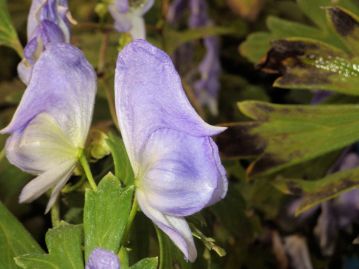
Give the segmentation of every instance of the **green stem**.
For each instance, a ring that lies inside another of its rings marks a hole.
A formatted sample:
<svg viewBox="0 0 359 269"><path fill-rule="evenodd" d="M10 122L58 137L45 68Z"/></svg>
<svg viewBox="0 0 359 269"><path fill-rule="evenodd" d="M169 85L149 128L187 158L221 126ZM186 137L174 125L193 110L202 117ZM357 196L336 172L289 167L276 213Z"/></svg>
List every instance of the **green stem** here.
<svg viewBox="0 0 359 269"><path fill-rule="evenodd" d="M51 210L51 218L52 226L55 227L59 226L60 222L60 214L59 201L57 198L56 201L52 207Z"/></svg>
<svg viewBox="0 0 359 269"><path fill-rule="evenodd" d="M162 237L161 232L157 226L154 226L156 231L156 233L158 240L160 253L159 256L159 267L157 268L161 269L164 269L163 259L164 257L164 248L163 235Z"/></svg>
<svg viewBox="0 0 359 269"><path fill-rule="evenodd" d="M97 190L97 186L94 179L89 165L88 162L84 153L81 153L79 160L82 167L89 183L92 189L95 191Z"/></svg>
<svg viewBox="0 0 359 269"><path fill-rule="evenodd" d="M138 205L136 199L134 199L131 210L129 216L129 217L125 230L124 235L122 239L121 246L123 246L123 245L128 239L130 231L131 228L136 215L138 210Z"/></svg>

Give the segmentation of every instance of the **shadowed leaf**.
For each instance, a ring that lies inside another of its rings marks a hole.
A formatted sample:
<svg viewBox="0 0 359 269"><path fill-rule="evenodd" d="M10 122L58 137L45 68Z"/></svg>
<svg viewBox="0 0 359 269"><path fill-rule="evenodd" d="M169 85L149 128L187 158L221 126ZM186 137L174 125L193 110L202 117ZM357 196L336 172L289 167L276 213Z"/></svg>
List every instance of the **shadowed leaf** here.
<svg viewBox="0 0 359 269"><path fill-rule="evenodd" d="M0 0L0 45L4 45L14 49L19 55L20 56L22 56L22 46L19 40L16 32L11 22L11 20L7 7L7 1L5 0Z"/></svg>
<svg viewBox="0 0 359 269"><path fill-rule="evenodd" d="M251 101L248 101L239 103L240 111L254 121L241 123L229 128L228 132L232 132L232 139L238 140L238 145L233 146L229 153L237 153L247 155L257 155L261 154L259 159L250 167L249 172L254 174L263 173L272 173L289 166L303 162L344 147L353 143L359 139L359 127L357 123L359 119L359 107L356 105L324 105L320 106L298 105L273 105L268 103ZM223 139L220 135L218 139L220 149L222 150ZM241 153L241 145L243 145L244 152ZM228 151L223 154L229 155Z"/></svg>
<svg viewBox="0 0 359 269"><path fill-rule="evenodd" d="M0 201L0 268L8 268L6 269L18 268L14 261L14 257L25 254L30 253L36 253L40 254L44 252L37 243L31 236L28 232L12 214L8 210Z"/></svg>
<svg viewBox="0 0 359 269"><path fill-rule="evenodd" d="M354 55L359 55L359 18L354 14L347 10L337 7L332 7L327 9L328 18L333 27L338 34L344 41L345 43Z"/></svg>
<svg viewBox="0 0 359 269"><path fill-rule="evenodd" d="M302 198L300 204L296 210L297 215L306 211L323 202L336 197L345 192L359 187L359 168L338 172L330 175L318 180L310 181L306 180L286 179L281 179L274 182L274 185L283 192L285 193L297 195L302 195Z"/></svg>

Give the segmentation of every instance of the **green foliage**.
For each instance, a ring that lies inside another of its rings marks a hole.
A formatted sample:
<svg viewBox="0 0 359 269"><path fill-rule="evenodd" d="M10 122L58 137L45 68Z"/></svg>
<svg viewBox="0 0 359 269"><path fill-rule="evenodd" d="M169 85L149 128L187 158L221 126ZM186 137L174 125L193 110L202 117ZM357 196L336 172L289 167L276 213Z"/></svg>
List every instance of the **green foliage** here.
<svg viewBox="0 0 359 269"><path fill-rule="evenodd" d="M278 179L278 180L274 182L275 186L285 193L297 195L301 195L303 198L300 203L296 210L296 214L299 214L310 209L319 204L328 200L336 197L345 192L359 187L359 168L338 172L327 176L319 180L300 180L290 179L282 180Z"/></svg>
<svg viewBox="0 0 359 269"><path fill-rule="evenodd" d="M109 174L100 181L97 191L87 190L85 196L84 219L85 249L85 260L87 260L92 250L98 247L106 249L117 253L119 250L122 238L123 238L129 215L131 209L134 187L132 186L126 188L122 188L120 183L117 178L110 174Z"/></svg>
<svg viewBox="0 0 359 269"><path fill-rule="evenodd" d="M5 0L0 0L0 45L4 45L14 49L19 55L20 56L22 56L22 47L17 35L17 34L11 22L11 20L7 7L7 1Z"/></svg>
<svg viewBox="0 0 359 269"><path fill-rule="evenodd" d="M156 269L158 265L158 258L156 257L154 258L146 258L136 263L135 265L131 266L131 269Z"/></svg>
<svg viewBox="0 0 359 269"><path fill-rule="evenodd" d="M133 184L134 180L134 175L128 156L122 139L115 135L111 133L110 132L108 139L107 138L107 143L109 147L113 158L115 169L115 176L121 180L126 186Z"/></svg>
<svg viewBox="0 0 359 269"><path fill-rule="evenodd" d="M15 258L16 264L22 268L27 269L47 269L51 268L58 269L79 269L84 268L82 252L82 242L83 238L81 225L71 225L66 223L62 223L57 227L49 230L46 235L46 244L48 248L49 254L39 254L28 252L29 253Z"/></svg>
<svg viewBox="0 0 359 269"><path fill-rule="evenodd" d="M250 101L246 101L239 104L240 111L254 121L240 123L233 127L231 137L243 142L247 144L245 149L242 144L236 144L237 152L233 147L229 149L228 155L234 156L235 153L247 155L261 155L251 168L250 173L271 173L288 166L300 163L351 144L359 139L359 128L357 123L359 119L359 111L357 105L330 105L314 106L292 105L275 105L262 102Z"/></svg>
<svg viewBox="0 0 359 269"><path fill-rule="evenodd" d="M173 243L166 234L164 234L160 229L156 228L157 237L159 242L160 254L160 258L159 265L158 269L177 268L184 269L188 269L192 268L192 264L185 262L184 257L182 253Z"/></svg>
<svg viewBox="0 0 359 269"><path fill-rule="evenodd" d="M6 269L18 268L15 264L14 257L25 254L29 253L40 254L44 252L37 243L31 236L28 232L22 225L7 209L0 201L0 268L8 268Z"/></svg>

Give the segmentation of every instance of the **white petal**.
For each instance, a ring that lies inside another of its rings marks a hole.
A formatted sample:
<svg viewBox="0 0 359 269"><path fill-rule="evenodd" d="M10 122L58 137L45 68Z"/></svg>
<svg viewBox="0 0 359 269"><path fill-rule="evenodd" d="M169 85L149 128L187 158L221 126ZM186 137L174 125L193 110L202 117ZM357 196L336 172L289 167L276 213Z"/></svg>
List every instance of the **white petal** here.
<svg viewBox="0 0 359 269"><path fill-rule="evenodd" d="M59 182L67 181L76 163L74 160L70 160L65 162L64 162L43 173L31 181L23 188L19 198L19 202L22 203L26 202L30 202L36 199Z"/></svg>
<svg viewBox="0 0 359 269"><path fill-rule="evenodd" d="M21 134L15 133L9 138L6 145L7 157L11 163L30 173L39 174L48 170L58 164L68 160L74 160L77 158L78 150L72 145L70 140L64 133L55 120L51 115L45 113L41 113L31 121L25 130Z"/></svg>
<svg viewBox="0 0 359 269"><path fill-rule="evenodd" d="M131 34L133 39L145 39L146 37L146 32L144 19L142 17L134 15L131 15L131 19L132 27L130 31Z"/></svg>
<svg viewBox="0 0 359 269"><path fill-rule="evenodd" d="M197 258L197 252L191 231L185 219L183 218L170 216L163 214L159 211L151 207L146 200L145 195L141 191L137 191L136 197L141 209L145 215L149 218L165 233L166 233L175 244L183 253L185 255L186 259L192 262Z"/></svg>

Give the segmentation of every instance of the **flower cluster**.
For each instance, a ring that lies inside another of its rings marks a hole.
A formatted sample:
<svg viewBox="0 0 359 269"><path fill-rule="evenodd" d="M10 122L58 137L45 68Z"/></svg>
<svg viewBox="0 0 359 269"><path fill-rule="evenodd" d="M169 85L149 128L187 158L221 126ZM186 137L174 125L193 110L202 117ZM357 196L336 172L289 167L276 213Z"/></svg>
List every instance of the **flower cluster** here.
<svg viewBox="0 0 359 269"><path fill-rule="evenodd" d="M227 178L219 157L218 149L211 137L222 132L227 128L212 126L203 121L190 104L181 85L181 81L168 55L144 40L138 39L128 45L120 52L116 66L115 89L116 109L122 137L135 175L136 199L143 212L162 230L168 235L190 261L195 261L197 254L191 231L185 217L193 214L223 198L227 191ZM70 178L75 167L82 158L88 132L90 128L96 92L96 74L80 50L69 44L69 16L66 0L48 1L33 1L28 23L29 41L25 49L25 58L19 66L30 64L26 78L27 88L10 124L0 132L10 134L6 144L6 154L10 162L24 171L38 176L24 187L19 198L20 202L31 202L52 188L53 190L45 212L50 210L61 190ZM141 14L152 5L154 1L148 1L140 6L140 13L124 2L115 2L111 8L130 13L124 17L126 22L130 17L134 36L143 34L137 26L143 24L142 18L131 16ZM92 253L86 268L119 268L119 263L104 251L97 250ZM125 25L121 17L120 26ZM21 66L21 75L25 74Z"/></svg>

